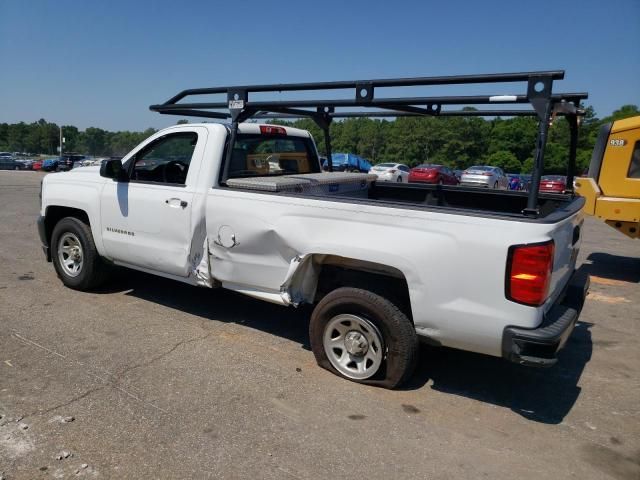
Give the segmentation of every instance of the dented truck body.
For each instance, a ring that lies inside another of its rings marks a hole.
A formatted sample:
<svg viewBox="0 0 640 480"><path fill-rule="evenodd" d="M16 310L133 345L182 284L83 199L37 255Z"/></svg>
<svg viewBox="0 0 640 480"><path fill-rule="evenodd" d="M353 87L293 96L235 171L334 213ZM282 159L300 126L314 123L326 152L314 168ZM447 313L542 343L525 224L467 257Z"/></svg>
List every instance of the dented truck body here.
<svg viewBox="0 0 640 480"><path fill-rule="evenodd" d="M187 131L199 134L184 186L116 181L99 176L98 167L85 167L44 178L42 216L46 217L50 208L69 207L87 212L98 253L113 263L204 287L219 286L280 305L314 304L322 269L361 271L406 283L410 312L417 334L436 344L501 356L504 329L508 325L529 329L537 328L563 292L574 270L582 220L580 198L562 202L547 216L535 220L513 213L508 205L526 202L526 195L519 192L500 192L504 205L499 209L466 209L387 199L385 190L375 194L378 198L268 192L216 185L228 129L220 123L171 127L151 137L121 161L125 164L147 145L168 134ZM554 240L556 246L549 298L539 309L505 299L506 258L510 246ZM287 128L288 135L310 135L306 132ZM188 203L186 207L173 206L172 197ZM256 129L256 125L241 125L241 132ZM368 177L363 174L323 174ZM430 186L416 186L421 191Z"/></svg>
<svg viewBox="0 0 640 480"><path fill-rule="evenodd" d="M552 366L577 321L589 283L575 274L575 262L581 243L584 199L568 191L561 194L539 194L545 141L551 115L566 115L573 127L568 177L572 177L580 102L587 94L552 94L552 82L564 75L562 71L526 73L217 88L188 90L151 109L164 113L232 120L230 124L212 123L176 125L155 133L123 158L44 177L38 230L46 256L65 285L78 290L90 290L105 280L111 263L206 288L222 288L284 306L314 305L309 330L311 347L319 365L349 380L393 388L407 380L418 358L418 340L500 357L525 365ZM359 116L363 112L339 113L334 109L342 106L379 107L372 115L533 115L540 118L532 189L528 192L478 189L458 186L377 182L374 174L332 172L329 126L334 116ZM510 96L376 98L374 87L502 82L527 81L527 94ZM310 117L324 130L329 172L323 172L316 146L309 132L290 127L242 122L262 113ZM305 100L250 102L247 93L355 88L356 100ZM463 103L482 105L493 102L531 103L533 110L441 111L441 106ZM189 95L227 93L229 113L219 112L227 103L180 103Z"/></svg>

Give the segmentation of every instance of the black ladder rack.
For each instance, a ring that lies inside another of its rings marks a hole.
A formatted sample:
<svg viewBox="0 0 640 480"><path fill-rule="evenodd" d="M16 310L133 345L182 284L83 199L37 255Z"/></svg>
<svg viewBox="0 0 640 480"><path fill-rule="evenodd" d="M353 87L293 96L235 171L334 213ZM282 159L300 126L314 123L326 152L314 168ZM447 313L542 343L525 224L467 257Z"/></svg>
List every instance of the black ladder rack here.
<svg viewBox="0 0 640 480"><path fill-rule="evenodd" d="M530 72L364 80L348 81L234 86L190 89L182 91L164 103L150 106L150 110L165 114L231 120L231 147L227 151L222 180L226 182L230 155L237 135L238 124L251 118L277 118L288 119L311 118L323 130L329 170L332 170L331 149L329 127L334 118L424 116L537 116L539 121L534 168L525 214L535 216L539 215L538 200L540 180L544 167L544 153L550 120L557 115L565 115L570 125L571 138L567 179L567 188L571 190L574 176L578 125L578 117L584 114L580 107L580 102L588 97L587 93L553 93L553 81L564 79L564 70ZM526 89L522 94L471 95L385 97L377 94L386 88L413 87L427 87L451 85L504 84L525 83ZM251 100L249 95L257 93L306 92L330 91L335 90L352 90L352 99L327 99ZM203 95L226 95L226 101L210 102L184 102ZM500 109L465 109L478 105L500 105ZM503 106L529 104L531 109L510 109ZM455 109L445 108L451 106L459 106ZM358 110L344 110L354 107Z"/></svg>

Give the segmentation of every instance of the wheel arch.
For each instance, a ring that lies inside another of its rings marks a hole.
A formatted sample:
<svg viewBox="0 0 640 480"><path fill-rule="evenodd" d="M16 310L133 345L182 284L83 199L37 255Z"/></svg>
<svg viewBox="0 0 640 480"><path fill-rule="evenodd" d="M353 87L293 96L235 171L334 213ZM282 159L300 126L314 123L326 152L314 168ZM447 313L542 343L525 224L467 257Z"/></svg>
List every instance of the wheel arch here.
<svg viewBox="0 0 640 480"><path fill-rule="evenodd" d="M69 217L76 218L91 227L91 224L87 212L81 209L72 207L65 206L51 205L46 208L44 224L45 228L45 236L47 244L51 247L51 243L53 231L57 223L64 218ZM51 248L49 249L47 261L51 261Z"/></svg>
<svg viewBox="0 0 640 480"><path fill-rule="evenodd" d="M396 267L363 259L329 254L321 254L317 253L300 257L282 288L289 296L292 302L296 304L301 303L315 304L332 291L341 287L351 287L364 289L385 297L393 303L412 320L411 302L407 279L404 273Z"/></svg>

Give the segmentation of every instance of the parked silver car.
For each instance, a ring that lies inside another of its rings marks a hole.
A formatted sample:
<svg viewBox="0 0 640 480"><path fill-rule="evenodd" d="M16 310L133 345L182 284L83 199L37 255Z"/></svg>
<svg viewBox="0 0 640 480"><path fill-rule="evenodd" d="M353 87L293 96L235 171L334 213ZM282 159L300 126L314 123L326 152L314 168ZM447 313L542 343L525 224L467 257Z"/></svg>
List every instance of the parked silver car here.
<svg viewBox="0 0 640 480"><path fill-rule="evenodd" d="M504 172L501 168L492 166L473 166L463 171L460 181L460 185L465 186L477 186L498 189L507 189L508 185L508 179Z"/></svg>

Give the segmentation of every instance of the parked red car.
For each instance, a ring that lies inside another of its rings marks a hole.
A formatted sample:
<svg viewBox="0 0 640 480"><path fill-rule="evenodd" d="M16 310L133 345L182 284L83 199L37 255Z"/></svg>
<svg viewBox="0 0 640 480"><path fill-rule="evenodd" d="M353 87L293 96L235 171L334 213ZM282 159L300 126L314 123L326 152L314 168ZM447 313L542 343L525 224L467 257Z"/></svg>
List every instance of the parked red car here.
<svg viewBox="0 0 640 480"><path fill-rule="evenodd" d="M539 191L543 192L556 193L563 193L566 189L566 177L558 175L548 175L541 178Z"/></svg>
<svg viewBox="0 0 640 480"><path fill-rule="evenodd" d="M32 165L32 170L36 171L40 171L42 169L42 165L43 161L41 160L36 160Z"/></svg>
<svg viewBox="0 0 640 480"><path fill-rule="evenodd" d="M455 175L454 171L447 167L442 165L423 164L413 168L410 171L408 181L418 183L443 184L452 185L456 185L460 182Z"/></svg>

